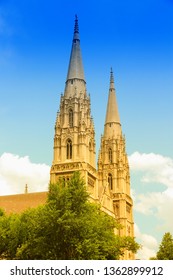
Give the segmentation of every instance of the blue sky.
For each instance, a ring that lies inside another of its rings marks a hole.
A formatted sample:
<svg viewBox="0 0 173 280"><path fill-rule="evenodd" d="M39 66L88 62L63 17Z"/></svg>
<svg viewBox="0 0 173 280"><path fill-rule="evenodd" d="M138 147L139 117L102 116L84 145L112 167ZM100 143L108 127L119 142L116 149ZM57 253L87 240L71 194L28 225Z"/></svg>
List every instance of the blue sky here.
<svg viewBox="0 0 173 280"><path fill-rule="evenodd" d="M131 181L137 201L136 205L135 218L141 231L138 235L145 240L145 234L152 236L158 241L165 230L170 231L169 226L158 229L162 213L158 208L154 209L153 202L163 198L162 194L169 189L170 182L166 182L168 172L171 183L173 176L172 170L173 152L173 131L172 127L173 117L173 31L173 0L148 0L142 1L134 0L114 1L116 0L60 1L52 0L46 1L24 0L0 0L0 157L4 153L10 153L19 157L29 156L31 163L51 165L53 153L53 141L56 112L59 108L60 93L63 93L70 55L74 21L74 15L78 14L82 54L87 88L91 96L92 113L95 124L97 151L100 143L100 136L103 131L109 84L110 67L113 67L119 110L123 131L126 136L126 147L132 163ZM142 165L140 171L136 164L136 160L154 163L150 169ZM153 211L142 213L140 206L144 209L148 202ZM165 171L161 179L157 172L161 166ZM151 223L155 225L153 231L149 230ZM150 193L154 199L151 203Z"/></svg>
<svg viewBox="0 0 173 280"><path fill-rule="evenodd" d="M0 71L1 119L0 123L2 132L0 151L8 150L14 153L20 151L21 155L25 155L27 148L33 160L46 162L50 164L52 159L51 151L52 147L53 129L55 118L55 113L59 105L59 94L63 92L70 52L74 18L74 13L78 14L79 19L81 43L84 67L88 91L91 95L92 103L92 108L98 139L103 130L103 126L109 81L109 73L111 65L114 71L119 109L124 132L128 140L127 145L128 153L132 153L135 149L148 152L152 151L157 153L161 151L167 156L173 156L172 142L173 138L173 133L171 129L171 124L173 117L172 105L173 101L173 85L172 81L173 71L173 23L172 18L173 2L168 0L130 1L98 1L79 1L7 1L1 1L0 8ZM99 100L103 114L100 115L94 106ZM35 145L31 144L34 132L37 132L39 127L40 136L35 137ZM38 144L40 137L42 141L42 145ZM43 146L47 147L43 155ZM13 137L13 146L11 139L11 133Z"/></svg>

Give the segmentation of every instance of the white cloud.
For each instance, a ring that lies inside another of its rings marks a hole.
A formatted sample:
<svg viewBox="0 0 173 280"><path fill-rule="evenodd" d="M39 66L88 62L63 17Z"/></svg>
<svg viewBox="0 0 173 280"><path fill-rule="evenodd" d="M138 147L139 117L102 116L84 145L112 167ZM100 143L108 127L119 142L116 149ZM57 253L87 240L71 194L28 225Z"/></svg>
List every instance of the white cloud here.
<svg viewBox="0 0 173 280"><path fill-rule="evenodd" d="M149 216L159 221L157 228L158 231L164 232L168 231L173 232L173 224L171 216L170 218L170 213L173 213L173 159L156 154L152 153L148 154L141 154L138 152L136 152L129 157L129 162L132 172L141 176L141 181L148 186L145 193L140 193L140 185L138 190L133 193L134 198L134 209L138 212ZM161 184L165 187L165 191L150 191L149 186L153 183L157 183Z"/></svg>
<svg viewBox="0 0 173 280"><path fill-rule="evenodd" d="M146 234L141 233L141 232L138 226L135 223L134 227L135 235L137 239L137 240L141 245L142 243L142 248L140 249L136 255L136 259L148 260L151 257L155 257L158 247L158 243L156 239L153 236Z"/></svg>
<svg viewBox="0 0 173 280"><path fill-rule="evenodd" d="M4 153L0 158L0 195L14 194L19 193L24 193L25 185L28 184L28 191L31 192L45 191L48 189L49 177L50 167L45 164L36 164L31 162L28 156L22 157L9 153Z"/></svg>
<svg viewBox="0 0 173 280"><path fill-rule="evenodd" d="M159 167L167 162L173 161L170 158L164 157L162 155L151 153L148 154L144 153L134 152L129 158L130 164L132 169L139 170L147 170L151 168Z"/></svg>
<svg viewBox="0 0 173 280"><path fill-rule="evenodd" d="M138 171L142 171L143 173L142 181L146 183L152 183L150 182L160 183L164 185L165 185L165 187L169 189L169 191L167 190L168 195L173 197L173 159L156 154L152 153L146 154L145 153L141 154L138 152L136 152L129 156L129 162L131 170Z"/></svg>
<svg viewBox="0 0 173 280"><path fill-rule="evenodd" d="M173 232L173 224L172 220L171 213L173 213L173 201L172 197L167 194L167 192L160 193L152 192L153 193L141 194L137 195L136 198L135 210L143 214L153 216L151 217L155 218L159 221L158 228L156 229L163 231L167 232L165 231Z"/></svg>
<svg viewBox="0 0 173 280"><path fill-rule="evenodd" d="M148 215L155 215L155 211L154 211L153 207L155 208L158 203L159 205L160 203L160 198L162 203L162 198L160 196L160 193L148 193L146 194L136 194L135 201L135 210L143 214ZM157 200L157 204L156 205L155 203Z"/></svg>

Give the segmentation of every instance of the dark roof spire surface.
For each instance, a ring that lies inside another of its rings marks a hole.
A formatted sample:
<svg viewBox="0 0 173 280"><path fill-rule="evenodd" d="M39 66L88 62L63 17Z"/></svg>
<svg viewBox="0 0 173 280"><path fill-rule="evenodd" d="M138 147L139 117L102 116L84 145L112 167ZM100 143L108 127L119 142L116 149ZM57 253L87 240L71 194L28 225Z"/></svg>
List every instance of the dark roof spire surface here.
<svg viewBox="0 0 173 280"><path fill-rule="evenodd" d="M67 78L67 80L77 79L84 80L84 73L83 68L81 51L80 46L79 30L78 19L77 15L75 15L74 36L73 34L73 37L72 46L70 59L68 71Z"/></svg>

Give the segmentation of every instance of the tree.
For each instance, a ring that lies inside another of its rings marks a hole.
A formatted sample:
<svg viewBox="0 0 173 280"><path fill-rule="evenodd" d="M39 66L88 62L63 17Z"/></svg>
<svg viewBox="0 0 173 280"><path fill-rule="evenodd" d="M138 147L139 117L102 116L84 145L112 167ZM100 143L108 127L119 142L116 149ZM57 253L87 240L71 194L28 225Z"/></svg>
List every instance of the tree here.
<svg viewBox="0 0 173 280"><path fill-rule="evenodd" d="M1 216L0 217L0 258L10 259L14 259L16 254L16 249L19 243L20 237L20 219L19 215L15 214L11 214L10 216L6 216L5 214Z"/></svg>
<svg viewBox="0 0 173 280"><path fill-rule="evenodd" d="M168 233L165 233L163 237L157 253L157 259L160 260L173 260L173 238L171 234L172 233L166 232Z"/></svg>
<svg viewBox="0 0 173 280"><path fill-rule="evenodd" d="M35 209L31 209L26 211L16 218L16 224L9 226L11 223L7 217L8 224L7 229L9 238L4 238L5 244L1 251L8 259L59 259L70 260L119 259L127 249L135 253L139 246L132 237L120 237L115 235L114 230L120 226L114 219L102 211L99 205L89 202L89 196L85 187L84 182L77 171L68 182L62 180L54 185L50 185L47 201L45 205ZM12 241L15 227L18 227L17 234L14 241ZM9 252L8 247L13 248Z"/></svg>
<svg viewBox="0 0 173 280"><path fill-rule="evenodd" d="M155 257L150 257L149 260L157 260L157 258Z"/></svg>
<svg viewBox="0 0 173 280"><path fill-rule="evenodd" d="M4 215L5 213L5 212L1 207L0 209L0 217Z"/></svg>

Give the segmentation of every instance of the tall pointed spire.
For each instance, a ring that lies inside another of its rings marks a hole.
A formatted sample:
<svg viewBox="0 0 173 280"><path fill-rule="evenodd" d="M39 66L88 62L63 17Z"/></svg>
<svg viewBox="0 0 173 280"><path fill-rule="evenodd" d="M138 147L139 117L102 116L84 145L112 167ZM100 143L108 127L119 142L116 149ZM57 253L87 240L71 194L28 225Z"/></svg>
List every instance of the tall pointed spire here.
<svg viewBox="0 0 173 280"><path fill-rule="evenodd" d="M118 111L118 107L116 99L116 95L114 83L114 77L112 68L111 67L110 78L109 96L108 99L107 110L105 122L105 132L107 137L109 137L115 135L121 134L121 128L120 119Z"/></svg>
<svg viewBox="0 0 173 280"><path fill-rule="evenodd" d="M78 20L77 16L76 14L75 19L74 33L73 37L71 53L69 65L67 77L67 81L70 80L77 79L84 80L84 73L83 69L81 52L80 47L79 31Z"/></svg>

